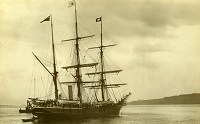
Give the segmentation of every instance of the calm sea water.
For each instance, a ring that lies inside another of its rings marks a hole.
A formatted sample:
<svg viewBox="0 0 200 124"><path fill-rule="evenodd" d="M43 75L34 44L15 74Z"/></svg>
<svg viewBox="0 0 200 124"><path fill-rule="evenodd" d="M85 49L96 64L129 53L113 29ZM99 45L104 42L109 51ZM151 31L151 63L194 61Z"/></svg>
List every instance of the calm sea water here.
<svg viewBox="0 0 200 124"><path fill-rule="evenodd" d="M49 122L47 123L58 124L200 124L200 105L143 105L137 106L133 105L129 105L129 106L124 107L121 111L120 117L110 118L91 119L79 120L75 120L59 122ZM37 124L40 122L22 122L21 118L22 119L30 118L33 116L30 114L19 114L18 112L19 108L0 108L0 124L25 124L23 123L30 124Z"/></svg>

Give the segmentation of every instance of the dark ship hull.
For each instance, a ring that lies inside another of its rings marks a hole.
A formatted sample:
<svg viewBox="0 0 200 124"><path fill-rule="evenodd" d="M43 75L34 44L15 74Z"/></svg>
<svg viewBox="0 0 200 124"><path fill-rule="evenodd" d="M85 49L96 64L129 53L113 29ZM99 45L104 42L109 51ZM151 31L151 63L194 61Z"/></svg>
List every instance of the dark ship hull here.
<svg viewBox="0 0 200 124"><path fill-rule="evenodd" d="M120 111L122 107L122 105L118 105L114 104L114 105L97 106L82 108L69 108L55 107L39 108L35 108L32 110L32 114L43 120L52 120L75 119L75 118L79 119L96 118L112 117L116 117L119 116Z"/></svg>

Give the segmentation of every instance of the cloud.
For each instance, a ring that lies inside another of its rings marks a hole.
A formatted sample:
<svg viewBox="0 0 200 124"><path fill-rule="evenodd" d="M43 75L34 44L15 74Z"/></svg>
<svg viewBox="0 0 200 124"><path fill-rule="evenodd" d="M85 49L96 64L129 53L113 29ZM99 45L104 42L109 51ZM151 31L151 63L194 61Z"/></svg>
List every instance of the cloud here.
<svg viewBox="0 0 200 124"><path fill-rule="evenodd" d="M165 49L167 49L165 45L167 43L164 43L161 41L156 42L149 39L149 42L147 41L148 42L142 41L143 42L139 41L138 40L137 45L135 45L134 50L134 52L141 53L149 53L162 52L167 50Z"/></svg>
<svg viewBox="0 0 200 124"><path fill-rule="evenodd" d="M162 1L149 0L147 1L134 1L131 0L127 1L119 1L111 7L109 8L112 15L112 11L114 13L121 18L126 18L124 19L132 21L134 20L138 20L142 22L146 25L150 27L162 27L170 25L171 26L181 25L186 23L189 24L200 24L199 19L200 19L200 15L198 13L200 9L200 7L198 4L186 3L182 2ZM174 22L179 20L181 22L178 24ZM124 8L127 3L126 9L121 9Z"/></svg>
<svg viewBox="0 0 200 124"><path fill-rule="evenodd" d="M145 0L136 1L130 0L123 1L119 0L111 1L113 0L105 1L96 1L92 2L89 0L87 6L91 4L91 8L87 8L83 15L87 13L89 17L94 18L99 16L103 16L103 21L104 27L112 36L116 35L123 36L137 35L145 37L165 37L174 36L168 31L169 27L175 28L179 26L186 25L200 25L200 16L198 12L200 11L200 6L191 2L180 2L182 1L175 2L171 1ZM86 8L81 8L79 9L83 10ZM115 30L111 29L115 28Z"/></svg>

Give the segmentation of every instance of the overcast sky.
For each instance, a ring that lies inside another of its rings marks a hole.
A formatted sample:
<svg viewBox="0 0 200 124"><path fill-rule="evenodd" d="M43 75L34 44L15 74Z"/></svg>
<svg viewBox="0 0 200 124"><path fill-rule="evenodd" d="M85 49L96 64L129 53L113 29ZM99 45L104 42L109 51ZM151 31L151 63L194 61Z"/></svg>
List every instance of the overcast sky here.
<svg viewBox="0 0 200 124"><path fill-rule="evenodd" d="M194 93L200 93L200 13L200 0L76 0L78 9L78 15L83 23L91 33L95 35L99 33L99 27L94 20L102 15L104 30L108 38L114 43L118 44L114 51L116 55L114 59L118 61L119 66L124 70L122 73L124 82L129 84L129 91L133 93L129 100L160 98L167 96ZM38 23L51 14L53 15L53 19L55 31L55 41L58 45L62 39L70 38L68 32L72 29L74 18L73 9L68 7L68 0L9 0L0 0L0 60L0 104L24 104L28 96L33 67L33 52L41 56L49 50L45 47L50 37L43 37L49 34L49 25Z"/></svg>

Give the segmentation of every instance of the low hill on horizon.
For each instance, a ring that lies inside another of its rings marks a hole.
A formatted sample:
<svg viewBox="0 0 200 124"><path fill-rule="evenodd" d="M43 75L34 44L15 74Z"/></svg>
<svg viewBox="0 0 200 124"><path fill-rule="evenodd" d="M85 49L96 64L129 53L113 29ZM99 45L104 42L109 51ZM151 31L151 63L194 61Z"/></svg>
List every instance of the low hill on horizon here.
<svg viewBox="0 0 200 124"><path fill-rule="evenodd" d="M200 93L195 93L191 94L184 94L176 96L165 97L160 99L155 99L143 100L133 101L128 103L128 105L151 105L166 104L200 104Z"/></svg>

